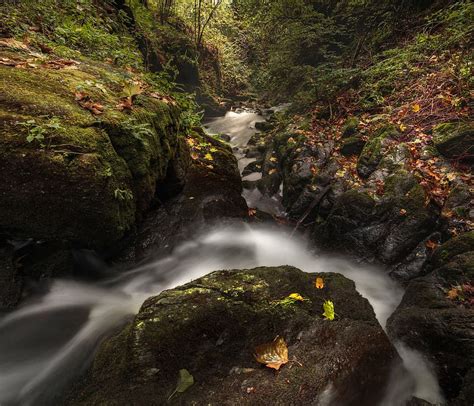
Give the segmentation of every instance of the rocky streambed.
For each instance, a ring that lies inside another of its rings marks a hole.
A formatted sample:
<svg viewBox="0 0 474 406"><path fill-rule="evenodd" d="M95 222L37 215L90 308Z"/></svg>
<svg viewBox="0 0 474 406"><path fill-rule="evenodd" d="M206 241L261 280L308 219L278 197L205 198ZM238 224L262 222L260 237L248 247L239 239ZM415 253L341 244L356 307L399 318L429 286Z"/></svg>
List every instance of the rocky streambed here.
<svg viewBox="0 0 474 406"><path fill-rule="evenodd" d="M422 204L421 191L408 174L387 172L387 202L373 202L358 190L348 191L333 181L335 173L330 160L330 151L291 148L296 136L276 135L275 144L264 142L265 132L256 133L255 122L262 131L271 129L262 117L251 111L231 112L230 119L215 122L230 125L223 138L230 141L230 146L196 128L185 135L181 142L184 159L170 161L165 177L157 182L157 201L151 202L137 228L129 232L114 260L131 271L114 273L94 284L66 281L52 282L46 292L0 321L0 402L7 404L152 404L275 404L380 405L425 404L417 395L435 404L445 400L437 385L437 375L446 396L452 404L468 404L472 396L469 376L472 372L472 310L446 297L453 283L463 285L472 280L473 235L467 233L440 246L432 253L419 245L437 231L433 209ZM290 361L277 373L257 363L253 355L255 347L280 335L286 339ZM318 221L307 240L284 229L266 229L250 224L261 218L284 215L283 206L302 228L319 213L325 213L324 222ZM366 262L358 264L315 250L314 239L323 246L361 254ZM409 286L399 306L404 291L382 270L388 264L392 272L409 269L409 277L399 279ZM172 396L180 372L184 368L193 376L194 384ZM336 314L334 320L324 320L323 301L332 300ZM324 164L317 176L322 185L312 182L314 158ZM249 176L261 170L261 179L245 179L243 191L238 168ZM257 215L250 216L242 192ZM323 289L315 287L316 276L324 279ZM422 256L406 256L418 247ZM296 292L303 300L286 300ZM421 352L408 351L398 340ZM369 265L367 261L377 257L379 265ZM47 251L54 257L64 249ZM47 326L60 327L61 335ZM50 257L46 255L46 267L51 267Z"/></svg>

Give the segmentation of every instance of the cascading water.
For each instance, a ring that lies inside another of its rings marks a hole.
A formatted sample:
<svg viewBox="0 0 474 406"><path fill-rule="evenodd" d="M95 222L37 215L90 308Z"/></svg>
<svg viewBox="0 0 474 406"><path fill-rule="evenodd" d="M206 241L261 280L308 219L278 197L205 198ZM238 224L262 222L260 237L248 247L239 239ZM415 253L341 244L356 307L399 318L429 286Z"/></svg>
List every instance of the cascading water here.
<svg viewBox="0 0 474 406"><path fill-rule="evenodd" d="M137 312L145 299L162 291L185 283L218 269L250 268L260 266L292 265L306 272L338 272L355 281L358 291L370 301L382 327L401 299L402 291L382 270L366 265L359 265L344 259L318 255L304 239L273 228L252 227L243 225L236 228L219 228L196 237L176 247L172 255L121 274L95 285L68 281L54 281L48 293L31 300L15 311L0 320L0 405L50 405L54 396L60 389L88 366L98 344L103 337L112 332ZM422 356L400 344L396 344L409 373L395 370L383 406L403 405L406 399L413 395L421 397L433 403L443 402L436 379ZM235 117L226 128L224 119L220 119L219 124L229 132L231 126L236 138L241 130L247 140L253 132L248 132L250 124L261 117L245 111L236 116L241 120L239 130L235 125Z"/></svg>

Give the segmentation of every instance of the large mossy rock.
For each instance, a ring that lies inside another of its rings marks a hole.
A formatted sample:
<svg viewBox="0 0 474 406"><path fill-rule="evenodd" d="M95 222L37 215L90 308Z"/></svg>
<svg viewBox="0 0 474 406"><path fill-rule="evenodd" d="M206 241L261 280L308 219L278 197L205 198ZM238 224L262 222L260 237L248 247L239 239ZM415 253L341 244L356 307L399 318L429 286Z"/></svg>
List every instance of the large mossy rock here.
<svg viewBox="0 0 474 406"><path fill-rule="evenodd" d="M446 123L436 126L433 130L433 141L436 147L441 154L449 158L470 161L474 161L474 125L471 123L453 122L455 123Z"/></svg>
<svg viewBox="0 0 474 406"><path fill-rule="evenodd" d="M126 234L150 205L160 184L167 176L174 161L179 160L182 144L179 138L179 109L172 104L144 95L136 96L131 113L117 109L123 88L128 82L127 72L109 65L95 62L82 58L78 63L59 67L52 65L26 66L22 68L0 65L1 94L0 99L0 170L2 177L0 184L0 229L16 239L61 240L96 248L112 245ZM78 104L76 93L81 92L104 108L103 114L95 115ZM29 53L0 47L0 56L19 61L27 58ZM27 138L36 131L43 131L44 141Z"/></svg>
<svg viewBox="0 0 474 406"><path fill-rule="evenodd" d="M448 298L448 292L454 287L474 282L474 231L450 240L441 246L434 253L430 263L435 270L425 276L413 279L409 284L401 303L388 322L388 331L393 338L401 341L427 355L435 367L443 390L447 398L455 405L471 405L474 398L474 386L472 378L474 374L474 311L468 293L460 293L458 297ZM465 295L464 301L460 299Z"/></svg>
<svg viewBox="0 0 474 406"><path fill-rule="evenodd" d="M68 398L71 405L164 405L175 388L179 370L186 369L193 375L195 383L186 391L171 398L169 404L192 405L266 405L315 404L340 405L376 405L383 394L393 363L399 362L398 355L380 326L368 301L358 294L353 282L338 274L324 273L325 289L319 290L314 287L315 274L304 273L293 267L281 267L218 271L185 285L150 298L145 302L136 318L118 334L106 340L101 346L89 372ZM273 340L279 334L288 344L290 362L282 367L278 373L257 363L253 355L256 346ZM334 301L337 317L332 321L322 318L322 304L325 298ZM291 303L283 299L297 291L306 301Z"/></svg>
<svg viewBox="0 0 474 406"><path fill-rule="evenodd" d="M343 250L360 257L375 258L386 264L393 264L406 258L417 246L422 241L436 229L437 223L437 212L431 207L425 205L426 197L423 189L413 175L401 169L387 178L385 184L385 190L383 196L377 199L362 190L349 190L338 196L328 216L314 227L313 233L314 239L327 248Z"/></svg>

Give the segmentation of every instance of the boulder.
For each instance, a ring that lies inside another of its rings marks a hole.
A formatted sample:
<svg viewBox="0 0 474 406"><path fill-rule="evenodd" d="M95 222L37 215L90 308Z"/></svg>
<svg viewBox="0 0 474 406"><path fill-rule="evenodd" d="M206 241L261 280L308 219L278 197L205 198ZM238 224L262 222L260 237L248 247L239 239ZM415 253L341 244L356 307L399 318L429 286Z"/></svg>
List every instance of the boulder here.
<svg viewBox="0 0 474 406"><path fill-rule="evenodd" d="M127 84L120 69L83 58L73 69L17 69L4 65L0 65L0 81L2 89L0 99L0 170L2 174L0 185L0 230L16 239L63 240L83 246L100 249L113 246L127 234L150 206L154 198L157 185L166 178L170 167L176 159L180 159L179 150L180 112L177 106L145 95L134 95L134 109L129 113L117 109L123 87ZM95 115L80 105L89 106L93 103L103 109L103 113ZM19 58L27 57L20 53L0 50L1 56Z"/></svg>
<svg viewBox="0 0 474 406"><path fill-rule="evenodd" d="M315 274L304 273L293 267L283 267L217 271L188 284L162 293L147 300L134 320L119 333L103 342L90 369L82 381L69 394L63 404L80 405L106 404L111 406L127 404L146 405L178 404L183 405L264 405L315 404L340 405L344 404L377 405L383 395L393 364L399 362L398 355L379 324L369 303L356 290L353 282L338 274L324 273L325 288L321 290L314 288ZM282 337L288 345L289 362L281 367L278 373L256 362L253 354L256 346L274 340L276 336ZM185 368L194 378L194 384L185 391L171 396L176 387L179 372ZM322 315L322 304L325 299L333 300L337 315L334 321L325 320ZM288 295L298 292L305 301L289 300Z"/></svg>
<svg viewBox="0 0 474 406"><path fill-rule="evenodd" d="M357 131L359 124L359 119L356 117L349 117L344 123L342 129L342 137L345 138L353 136Z"/></svg>
<svg viewBox="0 0 474 406"><path fill-rule="evenodd" d="M437 149L440 153L448 158L455 159L459 159L469 161L474 161L474 126L472 123L455 122L451 123L446 123L436 126L433 130L433 141Z"/></svg>
<svg viewBox="0 0 474 406"><path fill-rule="evenodd" d="M212 149L212 161L208 161L205 157L196 158L190 165L185 176L185 184L179 194L164 201L160 207L149 212L131 238L130 244L123 254L121 259L132 264L147 258L169 254L177 244L190 239L197 233L218 222L222 227L227 223L239 222L248 218L248 208L242 195L242 183L236 160L229 146L207 135L201 130L195 129L192 136L196 144L209 144Z"/></svg>
<svg viewBox="0 0 474 406"><path fill-rule="evenodd" d="M468 405L473 399L472 377L474 372L474 292L469 291L474 279L474 231L450 240L435 251L431 260L433 271L425 276L411 280L400 305L388 321L388 331L393 338L401 341L427 355L435 367L442 388L447 398L455 405Z"/></svg>
<svg viewBox="0 0 474 406"><path fill-rule="evenodd" d="M390 140L390 138L394 138L398 136L398 131L391 125L380 128L366 144L359 157L357 165L357 170L360 176L367 179L373 171L377 168L384 155L384 147Z"/></svg>
<svg viewBox="0 0 474 406"><path fill-rule="evenodd" d="M356 136L351 137L343 139L340 149L341 154L345 156L359 155L363 149L366 143L364 140Z"/></svg>
<svg viewBox="0 0 474 406"><path fill-rule="evenodd" d="M327 217L315 225L313 232L314 238L321 244L329 248L341 249L362 258L371 259L375 258L386 264L394 264L405 259L417 246L421 241L434 232L437 226L437 211L429 206L425 207L425 192L413 175L402 169L386 178L384 195L377 199L363 190L348 190L335 197L334 203Z"/></svg>

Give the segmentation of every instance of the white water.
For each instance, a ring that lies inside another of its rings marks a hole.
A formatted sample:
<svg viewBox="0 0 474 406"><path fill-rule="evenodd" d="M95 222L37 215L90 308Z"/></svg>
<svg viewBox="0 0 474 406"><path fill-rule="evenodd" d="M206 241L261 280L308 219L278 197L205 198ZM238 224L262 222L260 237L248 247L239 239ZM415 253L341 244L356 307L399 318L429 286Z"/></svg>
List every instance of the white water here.
<svg viewBox="0 0 474 406"><path fill-rule="evenodd" d="M369 300L382 327L398 304L403 292L382 270L366 265L359 265L341 258L321 256L310 249L310 245L304 240L273 229L242 226L237 228L216 229L182 244L170 256L135 269L102 283L98 286L70 281L55 281L48 293L26 304L21 308L0 320L0 405L52 405L50 397L88 365L100 340L139 311L140 306L147 297L158 294L162 291L185 283L218 269L249 268L259 266L293 265L307 272L338 272L355 281L358 291ZM408 372L394 369L392 383L382 406L394 406L403 405L405 400L413 394L435 403L442 403L442 397L431 369L420 354L396 344Z"/></svg>

